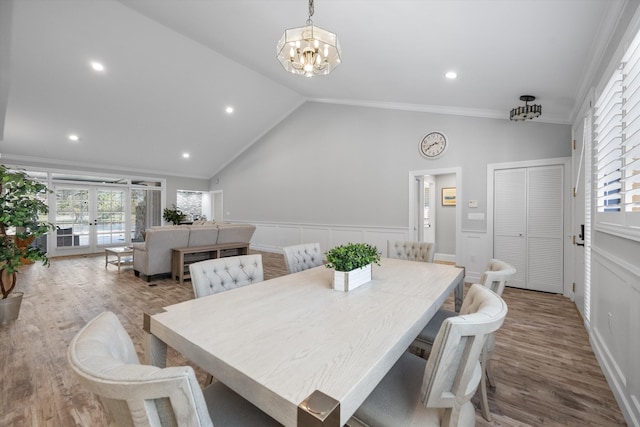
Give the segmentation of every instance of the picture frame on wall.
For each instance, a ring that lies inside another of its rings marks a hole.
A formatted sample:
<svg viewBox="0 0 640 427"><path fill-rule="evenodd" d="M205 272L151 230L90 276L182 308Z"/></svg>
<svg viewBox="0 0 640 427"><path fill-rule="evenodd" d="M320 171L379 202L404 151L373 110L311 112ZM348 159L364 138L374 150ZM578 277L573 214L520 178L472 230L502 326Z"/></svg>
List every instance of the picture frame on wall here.
<svg viewBox="0 0 640 427"><path fill-rule="evenodd" d="M442 189L442 206L456 206L456 187L445 187L443 188Z"/></svg>

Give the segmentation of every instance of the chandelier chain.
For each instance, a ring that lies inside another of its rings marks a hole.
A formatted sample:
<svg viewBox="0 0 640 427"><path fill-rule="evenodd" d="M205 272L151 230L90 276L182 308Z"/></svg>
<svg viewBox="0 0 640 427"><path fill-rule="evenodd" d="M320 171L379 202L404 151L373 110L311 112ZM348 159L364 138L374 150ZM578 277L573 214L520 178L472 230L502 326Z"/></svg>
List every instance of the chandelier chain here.
<svg viewBox="0 0 640 427"><path fill-rule="evenodd" d="M309 16L307 22L308 26L312 24L312 20L311 17L313 16L314 12L314 2L313 0L309 0Z"/></svg>

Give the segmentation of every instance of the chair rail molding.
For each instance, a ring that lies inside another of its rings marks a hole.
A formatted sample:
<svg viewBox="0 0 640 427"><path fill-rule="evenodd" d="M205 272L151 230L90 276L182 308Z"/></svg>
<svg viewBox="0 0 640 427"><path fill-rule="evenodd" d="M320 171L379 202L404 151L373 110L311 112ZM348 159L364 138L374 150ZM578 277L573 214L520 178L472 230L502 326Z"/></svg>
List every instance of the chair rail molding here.
<svg viewBox="0 0 640 427"><path fill-rule="evenodd" d="M283 223L252 221L246 221L256 225L256 230L251 241L251 249L269 252L282 253L283 247L307 243L319 242L322 250L324 252L335 246L352 242L354 243L365 242L375 246L382 252L382 256L386 257L387 240L408 240L409 233L406 227L395 227L350 225L291 223Z"/></svg>

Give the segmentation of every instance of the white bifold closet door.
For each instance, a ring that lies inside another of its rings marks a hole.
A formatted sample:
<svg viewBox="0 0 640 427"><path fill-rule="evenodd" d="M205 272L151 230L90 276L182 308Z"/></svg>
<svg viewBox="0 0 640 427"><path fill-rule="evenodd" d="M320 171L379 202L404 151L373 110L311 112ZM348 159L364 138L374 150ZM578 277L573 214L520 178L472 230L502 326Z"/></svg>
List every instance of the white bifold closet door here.
<svg viewBox="0 0 640 427"><path fill-rule="evenodd" d="M517 274L508 282L508 286L563 294L563 177L564 173L562 165L495 170L494 175L494 257L512 264L517 270Z"/></svg>

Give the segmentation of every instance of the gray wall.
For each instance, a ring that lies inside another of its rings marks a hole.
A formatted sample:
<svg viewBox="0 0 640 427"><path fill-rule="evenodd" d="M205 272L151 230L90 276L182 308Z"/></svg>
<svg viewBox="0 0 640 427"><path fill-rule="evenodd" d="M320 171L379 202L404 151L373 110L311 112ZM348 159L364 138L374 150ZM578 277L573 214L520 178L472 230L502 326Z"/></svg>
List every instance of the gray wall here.
<svg viewBox="0 0 640 427"><path fill-rule="evenodd" d="M455 240L456 226L455 206L442 206L442 188L449 187L456 187L456 174L444 174L435 176L436 182L436 228L435 232L436 252L440 254L445 254L456 255L456 244Z"/></svg>
<svg viewBox="0 0 640 427"><path fill-rule="evenodd" d="M211 180L211 188L224 190L225 220L258 221L285 223L316 223L342 225L408 227L408 177L410 171L457 167L462 167L462 184L465 200L460 200L462 211L462 229L486 230L486 221L467 221L467 199L478 199L479 205L473 212L487 212L487 163L494 163L570 156L570 126L535 122L518 123L502 120L307 102ZM447 135L450 145L443 157L428 161L419 154L418 143L428 131L439 130Z"/></svg>

